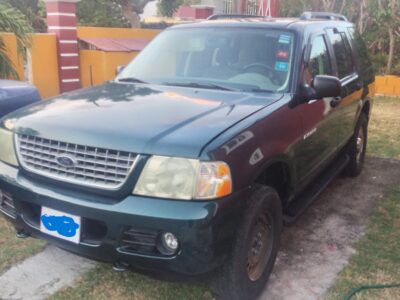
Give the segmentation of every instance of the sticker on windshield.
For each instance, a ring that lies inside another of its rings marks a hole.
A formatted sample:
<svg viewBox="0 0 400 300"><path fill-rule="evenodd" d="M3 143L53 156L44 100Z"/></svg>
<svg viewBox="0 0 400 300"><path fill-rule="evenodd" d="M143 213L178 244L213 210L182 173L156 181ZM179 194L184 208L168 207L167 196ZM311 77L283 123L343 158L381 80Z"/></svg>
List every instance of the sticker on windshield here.
<svg viewBox="0 0 400 300"><path fill-rule="evenodd" d="M291 40L291 36L289 35L282 34L281 36L280 34L279 40L278 42L282 44L290 44Z"/></svg>
<svg viewBox="0 0 400 300"><path fill-rule="evenodd" d="M289 68L289 64L286 62L277 61L275 64L275 69L276 71L287 72Z"/></svg>
<svg viewBox="0 0 400 300"><path fill-rule="evenodd" d="M282 50L278 50L276 53L276 57L282 59L286 59L286 61L289 57L289 51Z"/></svg>

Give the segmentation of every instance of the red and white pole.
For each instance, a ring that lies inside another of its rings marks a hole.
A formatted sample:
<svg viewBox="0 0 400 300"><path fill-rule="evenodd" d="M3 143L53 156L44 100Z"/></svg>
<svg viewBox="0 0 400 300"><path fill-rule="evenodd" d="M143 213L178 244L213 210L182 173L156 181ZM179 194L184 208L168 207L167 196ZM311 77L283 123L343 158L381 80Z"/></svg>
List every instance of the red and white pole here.
<svg viewBox="0 0 400 300"><path fill-rule="evenodd" d="M279 0L259 0L258 7L259 7L258 14L263 16L276 18L277 17L279 16Z"/></svg>
<svg viewBox="0 0 400 300"><path fill-rule="evenodd" d="M53 33L57 36L58 52L59 77L60 79L60 92L66 92L81 88L80 73L80 64L78 44L77 31L76 4L79 0L43 0L46 4L48 31L49 33Z"/></svg>

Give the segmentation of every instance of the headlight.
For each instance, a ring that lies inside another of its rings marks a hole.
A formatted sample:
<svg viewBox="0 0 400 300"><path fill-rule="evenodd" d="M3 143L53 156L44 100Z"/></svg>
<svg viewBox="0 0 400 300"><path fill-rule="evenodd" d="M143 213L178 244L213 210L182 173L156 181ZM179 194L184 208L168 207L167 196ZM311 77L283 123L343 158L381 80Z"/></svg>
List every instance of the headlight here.
<svg viewBox="0 0 400 300"><path fill-rule="evenodd" d="M18 166L18 162L17 160L15 151L14 146L13 133L10 131L0 128L0 161L2 161L6 163L14 166Z"/></svg>
<svg viewBox="0 0 400 300"><path fill-rule="evenodd" d="M185 200L198 199L211 199L223 197L231 193L232 189L230 170L226 163L222 162L200 162L199 160L169 157L152 156L146 164L141 174L133 192L139 195Z"/></svg>

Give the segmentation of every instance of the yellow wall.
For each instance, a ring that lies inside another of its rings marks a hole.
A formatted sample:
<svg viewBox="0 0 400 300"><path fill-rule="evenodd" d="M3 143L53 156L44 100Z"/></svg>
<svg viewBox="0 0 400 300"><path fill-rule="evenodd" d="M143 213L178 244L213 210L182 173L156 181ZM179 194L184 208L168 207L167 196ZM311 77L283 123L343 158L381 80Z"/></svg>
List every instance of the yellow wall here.
<svg viewBox="0 0 400 300"><path fill-rule="evenodd" d="M126 38L124 39L131 38L146 39L150 40L154 38L157 34L161 32L161 30L151 29L143 29L121 28L115 28L93 27L78 27L77 32L79 38Z"/></svg>
<svg viewBox="0 0 400 300"><path fill-rule="evenodd" d="M116 68L121 65L125 65L130 62L132 58L136 56L138 52L109 52L90 50L80 50L81 75L81 79L82 87L87 87L93 85L97 85L114 78L116 74Z"/></svg>
<svg viewBox="0 0 400 300"><path fill-rule="evenodd" d="M24 80L24 63L23 58L18 55L17 46L17 41L15 35L11 33L0 33L1 38L2 38L4 43L7 50L7 54L9 58L13 64L16 71L18 75L20 80Z"/></svg>
<svg viewBox="0 0 400 300"><path fill-rule="evenodd" d="M379 94L390 96L400 96L400 77L396 76L388 75L386 76L376 76L376 85L375 83L376 89L376 93Z"/></svg>
<svg viewBox="0 0 400 300"><path fill-rule="evenodd" d="M32 47L29 52L30 74L30 80L38 89L43 99L45 99L59 94L59 79L58 66L57 49L56 36L52 34L34 34L32 37Z"/></svg>

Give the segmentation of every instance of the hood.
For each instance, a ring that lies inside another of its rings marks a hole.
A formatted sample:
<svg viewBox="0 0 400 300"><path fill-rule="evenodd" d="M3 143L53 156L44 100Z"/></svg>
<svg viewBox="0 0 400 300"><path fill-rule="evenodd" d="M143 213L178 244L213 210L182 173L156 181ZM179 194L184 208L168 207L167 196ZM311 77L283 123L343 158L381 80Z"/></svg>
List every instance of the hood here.
<svg viewBox="0 0 400 300"><path fill-rule="evenodd" d="M8 120L13 122L15 133L39 136L45 138L71 143L137 153L189 157L198 157L203 147L215 137L233 125L257 111L281 98L283 94L258 94L213 90L159 86L151 85L108 82L103 85L88 89L78 90L18 111L8 116Z"/></svg>

